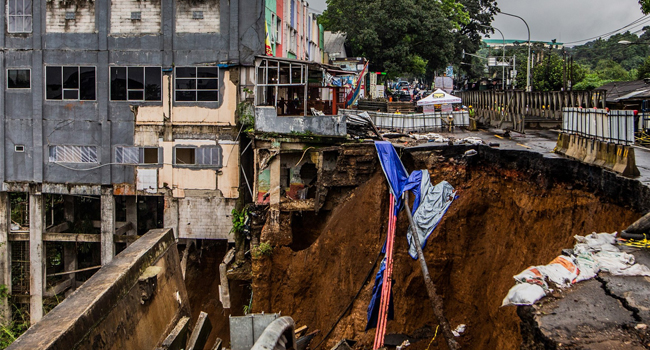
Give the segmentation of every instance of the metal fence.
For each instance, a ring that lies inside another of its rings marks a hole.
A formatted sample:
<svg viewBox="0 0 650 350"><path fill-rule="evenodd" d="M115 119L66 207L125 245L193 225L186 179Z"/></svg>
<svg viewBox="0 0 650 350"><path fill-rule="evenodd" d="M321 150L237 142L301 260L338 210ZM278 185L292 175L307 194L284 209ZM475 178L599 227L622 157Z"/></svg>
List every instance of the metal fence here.
<svg viewBox="0 0 650 350"><path fill-rule="evenodd" d="M563 132L588 137L595 138L602 141L628 145L634 144L635 138L635 120L634 111L622 110L589 109L581 108L564 108L562 128Z"/></svg>
<svg viewBox="0 0 650 350"><path fill-rule="evenodd" d="M439 112L425 113L400 114L379 112L352 110L339 110L340 114L345 115L355 115L366 112L371 119L378 128L386 129L405 133L408 132L421 132L438 131L448 127L447 118L450 114L454 116L454 126L469 126L469 111Z"/></svg>

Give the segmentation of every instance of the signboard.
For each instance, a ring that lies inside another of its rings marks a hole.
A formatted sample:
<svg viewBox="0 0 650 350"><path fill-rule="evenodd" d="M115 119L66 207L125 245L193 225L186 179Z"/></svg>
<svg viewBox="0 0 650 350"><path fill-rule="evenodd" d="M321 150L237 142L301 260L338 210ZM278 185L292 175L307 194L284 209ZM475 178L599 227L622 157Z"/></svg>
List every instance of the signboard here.
<svg viewBox="0 0 650 350"><path fill-rule="evenodd" d="M453 79L450 77L435 77L434 81L434 85L436 89L440 89L450 94L453 90Z"/></svg>
<svg viewBox="0 0 650 350"><path fill-rule="evenodd" d="M453 65L452 67L451 65L446 68L445 75L448 77L453 77Z"/></svg>

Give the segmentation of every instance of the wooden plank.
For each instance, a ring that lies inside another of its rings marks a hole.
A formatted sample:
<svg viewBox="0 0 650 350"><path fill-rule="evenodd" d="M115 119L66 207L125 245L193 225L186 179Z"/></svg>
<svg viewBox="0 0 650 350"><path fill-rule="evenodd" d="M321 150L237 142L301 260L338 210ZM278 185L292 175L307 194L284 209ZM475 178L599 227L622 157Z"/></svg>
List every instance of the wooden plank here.
<svg viewBox="0 0 650 350"><path fill-rule="evenodd" d="M202 311L201 311L198 318L194 328L191 333L186 349L189 350L203 350L213 327L208 317L208 314Z"/></svg>
<svg viewBox="0 0 650 350"><path fill-rule="evenodd" d="M133 224L130 222L126 222L125 224L116 229L115 234L116 235L120 235L124 234L133 228Z"/></svg>
<svg viewBox="0 0 650 350"><path fill-rule="evenodd" d="M229 283L227 276L227 265L223 263L219 264L220 285L219 289L220 293L220 298L222 305L224 309L230 309L231 305L230 306Z"/></svg>
<svg viewBox="0 0 650 350"><path fill-rule="evenodd" d="M44 297L52 297L56 295L60 295L61 294L71 286L71 281L70 279L66 279L61 282L47 289L48 290L44 293Z"/></svg>
<svg viewBox="0 0 650 350"><path fill-rule="evenodd" d="M46 230L47 233L56 233L63 232L67 230L68 230L69 226L67 222L65 222L60 224L51 226L48 228Z"/></svg>

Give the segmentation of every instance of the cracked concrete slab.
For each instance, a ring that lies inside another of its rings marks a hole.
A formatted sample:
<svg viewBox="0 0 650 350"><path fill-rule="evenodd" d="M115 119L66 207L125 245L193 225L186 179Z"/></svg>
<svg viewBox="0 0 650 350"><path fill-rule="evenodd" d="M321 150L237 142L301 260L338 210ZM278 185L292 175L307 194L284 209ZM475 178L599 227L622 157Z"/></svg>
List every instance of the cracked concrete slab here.
<svg viewBox="0 0 650 350"><path fill-rule="evenodd" d="M536 343L543 343L548 345L552 344L552 348L571 349L646 349L634 328L637 323L632 312L624 307L619 300L607 294L601 282L597 280L590 280L576 284L570 289L566 290L562 298L546 298L536 305L536 311L532 313L539 332L535 338L540 338Z"/></svg>

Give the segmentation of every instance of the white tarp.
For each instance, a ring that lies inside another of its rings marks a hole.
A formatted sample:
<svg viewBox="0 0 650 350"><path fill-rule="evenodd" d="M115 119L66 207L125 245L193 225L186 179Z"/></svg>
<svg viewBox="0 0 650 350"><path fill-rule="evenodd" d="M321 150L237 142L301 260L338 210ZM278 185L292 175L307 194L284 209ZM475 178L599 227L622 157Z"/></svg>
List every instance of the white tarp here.
<svg viewBox="0 0 650 350"><path fill-rule="evenodd" d="M458 103L462 102L461 98L452 95L440 89L438 89L430 95L418 101L417 103L419 106L430 105L449 104Z"/></svg>

